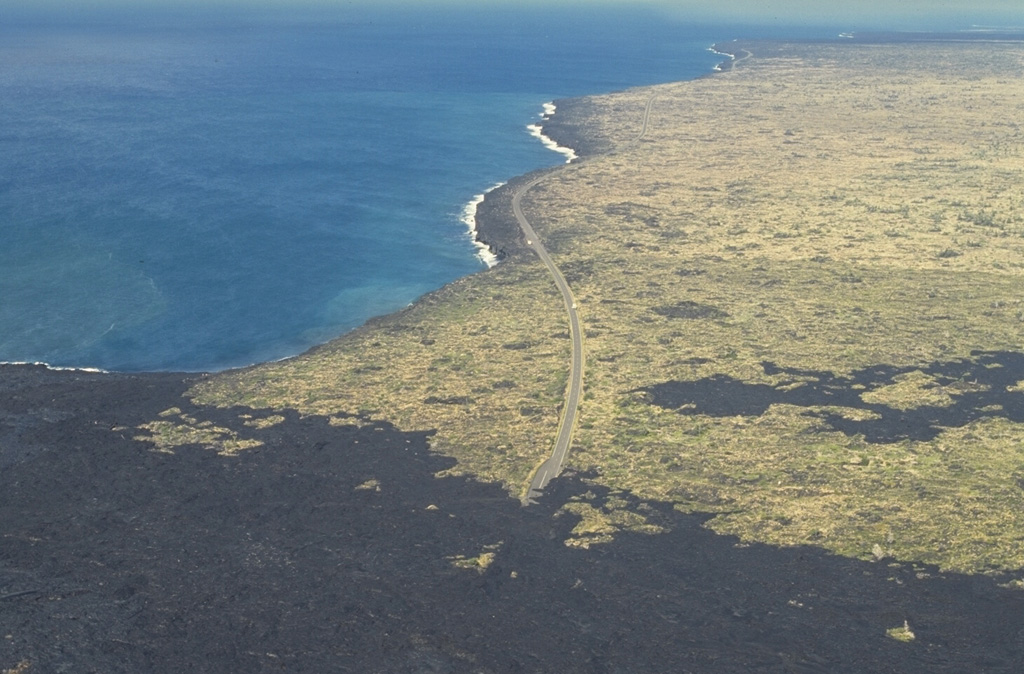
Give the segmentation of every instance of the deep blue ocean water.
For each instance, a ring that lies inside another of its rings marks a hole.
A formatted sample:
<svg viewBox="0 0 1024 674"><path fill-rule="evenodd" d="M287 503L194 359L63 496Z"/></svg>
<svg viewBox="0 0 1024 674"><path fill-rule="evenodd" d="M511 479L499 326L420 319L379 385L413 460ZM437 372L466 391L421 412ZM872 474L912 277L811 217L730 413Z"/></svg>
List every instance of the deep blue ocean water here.
<svg viewBox="0 0 1024 674"><path fill-rule="evenodd" d="M53 365L125 370L209 370L289 356L408 303L451 280L484 268L460 215L468 201L497 182L562 160L525 131L549 100L707 74L721 58L706 50L712 43L750 33L738 27L693 25L642 11L533 11L373 14L353 10L313 17L227 13L193 16L163 14L95 17L68 22L29 20L0 25L0 361L43 361Z"/></svg>

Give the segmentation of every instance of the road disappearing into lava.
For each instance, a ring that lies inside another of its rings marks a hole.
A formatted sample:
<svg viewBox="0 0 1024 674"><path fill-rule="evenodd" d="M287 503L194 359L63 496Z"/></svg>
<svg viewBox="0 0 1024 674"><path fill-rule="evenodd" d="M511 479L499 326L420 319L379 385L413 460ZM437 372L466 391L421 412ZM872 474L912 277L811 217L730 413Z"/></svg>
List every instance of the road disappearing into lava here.
<svg viewBox="0 0 1024 674"><path fill-rule="evenodd" d="M555 170L543 173L517 189L512 198L512 207L515 218L526 239L527 245L535 252L551 274L562 297L568 315L571 344L571 362L565 400L552 453L535 471L523 503L529 505L536 502L549 482L560 474L566 461L578 415L579 405L583 390L584 360L583 335L580 324L577 302L564 276L552 259L537 233L527 219L522 208L522 198L529 190L559 171ZM647 100L644 110L641 129L635 140L630 143L630 148L643 140L647 132L654 95Z"/></svg>
<svg viewBox="0 0 1024 674"><path fill-rule="evenodd" d="M551 456L540 465L534 474L524 501L525 506L531 504L539 497L550 480L557 476L561 471L567 455L576 421L583 383L584 358L583 353L583 341L576 301L564 276L554 262L535 231L523 213L521 202L522 196L532 188L552 174L546 173L525 184L516 191L512 200L513 213L526 238L528 246L536 253L554 279L556 286L561 294L568 313L572 355L567 391L553 450Z"/></svg>

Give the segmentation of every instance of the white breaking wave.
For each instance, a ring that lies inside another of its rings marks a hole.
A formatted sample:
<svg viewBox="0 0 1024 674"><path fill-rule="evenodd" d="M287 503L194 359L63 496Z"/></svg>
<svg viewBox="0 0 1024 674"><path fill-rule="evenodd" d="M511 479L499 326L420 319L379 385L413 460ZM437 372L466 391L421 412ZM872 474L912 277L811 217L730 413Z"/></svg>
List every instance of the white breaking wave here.
<svg viewBox="0 0 1024 674"><path fill-rule="evenodd" d="M492 252L488 246L477 239L476 218L477 211L479 204L483 202L487 194L506 183L497 183L480 194L476 195L463 209L461 220L467 227L472 241L477 250L477 257L489 268L495 266L499 261L496 255Z"/></svg>
<svg viewBox="0 0 1024 674"><path fill-rule="evenodd" d="M476 218L478 208L489 193L506 183L501 182L492 186L480 194L474 196L463 208L460 220L465 224L472 241L477 250L477 257L489 268L495 266L499 261L498 257L492 252L488 246L477 239ZM559 145L553 140L543 134L542 124L531 124L526 127L532 136L539 139L546 148L565 155L567 164L579 157L573 149ZM542 122L548 120L555 114L556 108L553 102L543 103L541 117Z"/></svg>
<svg viewBox="0 0 1024 674"><path fill-rule="evenodd" d="M84 367L69 367L53 366L47 363L39 361L30 362L26 361L0 361L0 365L12 365L10 366L22 365L41 366L51 371L65 371L108 374L109 371L96 368Z"/></svg>
<svg viewBox="0 0 1024 674"><path fill-rule="evenodd" d="M728 57L729 61L736 61L736 55L725 52L722 52L717 50L713 47L708 47L708 51L714 54ZM713 66L713 71L722 72L722 68L720 64Z"/></svg>
<svg viewBox="0 0 1024 674"><path fill-rule="evenodd" d="M545 147L566 156L566 163L570 163L579 157L572 148L565 147L558 144L553 140L543 134L543 129L542 124L531 124L526 127L532 136L540 140ZM540 115L543 121L547 121L555 114L556 106L551 102L543 103L543 110Z"/></svg>

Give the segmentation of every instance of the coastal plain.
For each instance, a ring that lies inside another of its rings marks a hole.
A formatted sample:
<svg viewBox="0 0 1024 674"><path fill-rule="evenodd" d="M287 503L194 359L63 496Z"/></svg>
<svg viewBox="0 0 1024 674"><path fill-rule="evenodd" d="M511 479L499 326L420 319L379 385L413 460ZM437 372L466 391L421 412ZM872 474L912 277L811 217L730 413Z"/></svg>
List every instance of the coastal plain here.
<svg viewBox="0 0 1024 674"><path fill-rule="evenodd" d="M582 159L492 191L478 211L478 232L503 261L295 358L215 374L118 374L0 365L0 672L154 672L1018 672L1024 660L1024 205L1020 187L1024 167L1024 43L978 39L953 42L728 43L716 48L734 56L724 71L702 79L559 102L544 132ZM543 179L520 197L524 212L573 290L584 330L584 394L566 469L531 507L520 505L534 469L549 456L562 412L571 350L564 301L522 237L511 212L512 194L542 174Z"/></svg>
<svg viewBox="0 0 1024 674"><path fill-rule="evenodd" d="M584 316L586 352L585 396L569 466L605 487L671 503L683 511L716 513L707 526L749 541L816 545L847 556L924 562L960 572L1024 568L1024 387L1021 276L1024 265L1024 204L1021 196L1024 94L1020 43L908 44L729 44L736 66L709 78L576 100L561 106L548 132L566 146L586 137L587 159L554 172L523 197L524 210L570 282ZM201 404L297 409L305 414L357 414L386 419L405 429L436 429L431 448L458 461L452 471L502 483L520 497L533 469L549 453L566 380L568 336L560 300L543 268L522 251L487 273L461 280L415 305L302 357L210 378L190 394ZM582 498L565 508L583 517L569 544L605 542L622 528L661 531L640 514L593 506ZM649 101L648 127L638 141Z"/></svg>

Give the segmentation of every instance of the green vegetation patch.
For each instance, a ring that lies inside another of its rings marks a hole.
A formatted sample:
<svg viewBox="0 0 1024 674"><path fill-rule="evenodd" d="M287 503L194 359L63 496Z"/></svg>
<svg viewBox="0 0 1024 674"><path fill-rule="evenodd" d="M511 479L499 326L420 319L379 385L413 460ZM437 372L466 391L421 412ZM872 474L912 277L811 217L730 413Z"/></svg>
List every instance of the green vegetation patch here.
<svg viewBox="0 0 1024 674"><path fill-rule="evenodd" d="M138 430L145 432L134 437L138 441L152 444L156 452L173 453L179 448L186 446L198 446L214 451L223 456L233 456L245 450L252 449L263 445L262 441L241 437L234 430L216 425L211 421L206 420L202 421L181 412L180 408L174 407L159 413L162 419L138 425Z"/></svg>
<svg viewBox="0 0 1024 674"><path fill-rule="evenodd" d="M260 409L294 409L303 414L382 419L409 430L436 430L431 441L432 450L457 458L453 472L504 483L511 493L522 495L533 467L550 451L567 380L569 347L564 307L542 266L531 263L505 263L491 272L463 279L427 296L408 309L383 318L297 358L226 373L206 379L189 393L195 403L225 407L237 405Z"/></svg>
<svg viewBox="0 0 1024 674"><path fill-rule="evenodd" d="M904 621L904 625L897 627L888 629L886 632L887 636L895 640L906 643L913 642L916 638L915 633L911 630L907 621Z"/></svg>
<svg viewBox="0 0 1024 674"><path fill-rule="evenodd" d="M498 543L485 545L482 551L478 554L473 556L461 555L457 555L447 558L453 567L464 569L470 569L482 574L489 568L496 558L498 552L504 543L500 540Z"/></svg>
<svg viewBox="0 0 1024 674"><path fill-rule="evenodd" d="M653 307L652 311L657 314L667 318L686 319L714 319L727 318L729 314L716 307L688 300L684 300L671 305L661 305Z"/></svg>
<svg viewBox="0 0 1024 674"><path fill-rule="evenodd" d="M578 521L564 542L566 546L588 549L591 545L610 542L616 533L626 530L651 534L665 533L666 529L661 525L652 521L650 512L643 512L631 507L627 500L613 496L602 503L595 502L595 496L591 491L564 505L556 515L560 517L573 516L577 517Z"/></svg>
<svg viewBox="0 0 1024 674"><path fill-rule="evenodd" d="M606 502L579 498L565 505L560 516L579 518L569 544L596 545L623 530L657 532L660 525L637 508L638 499L659 499L682 511L711 513L710 528L748 540L783 545L813 545L858 558L916 560L966 572L1024 569L1024 196L1024 140L1014 122L1024 90L1024 48L1008 44L916 44L876 50L845 46L781 45L772 58L752 58L716 77L592 98L580 122L598 143L615 151L556 171L523 198L523 209L571 284L583 323L586 358L584 400L569 462L605 491L632 496ZM269 420L286 409L340 419L383 419L405 430L434 430L432 449L458 460L453 471L500 483L522 497L532 471L550 452L563 402L570 352L564 306L545 269L524 258L454 283L412 306L294 359L209 377L189 392L193 404L258 409ZM154 444L244 441L240 431L201 425L172 412L143 427ZM644 143L636 142L648 103L651 111ZM484 557L466 556L462 562L482 568Z"/></svg>

